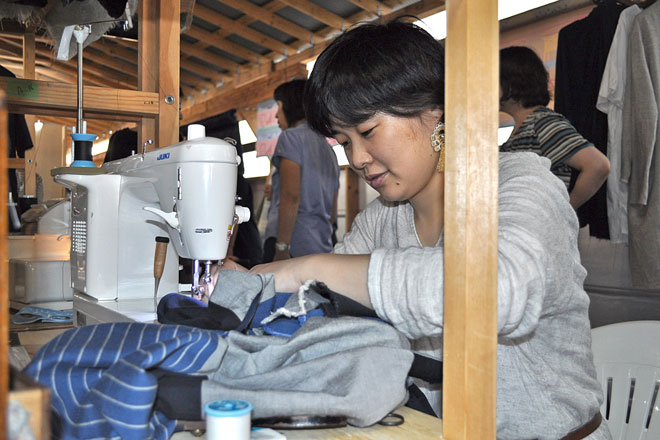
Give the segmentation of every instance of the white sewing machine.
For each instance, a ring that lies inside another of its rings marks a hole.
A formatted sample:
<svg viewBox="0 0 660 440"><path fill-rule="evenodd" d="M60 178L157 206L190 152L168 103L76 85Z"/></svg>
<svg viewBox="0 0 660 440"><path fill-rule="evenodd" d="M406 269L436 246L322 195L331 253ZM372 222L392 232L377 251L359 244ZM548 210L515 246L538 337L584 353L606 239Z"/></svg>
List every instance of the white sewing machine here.
<svg viewBox="0 0 660 440"><path fill-rule="evenodd" d="M200 285L199 261L210 267L211 263L225 258L234 226L249 219L249 209L235 205L237 169L240 159L234 146L225 141L205 136L203 125L189 129L189 139L179 144L107 163L101 168L61 168L51 171L56 181L71 189L71 280L74 291L73 305L75 325L122 321L152 322L156 320L156 301L166 294L179 291L179 257L194 259L193 291ZM169 236L166 259L156 298L154 271L155 237Z"/></svg>

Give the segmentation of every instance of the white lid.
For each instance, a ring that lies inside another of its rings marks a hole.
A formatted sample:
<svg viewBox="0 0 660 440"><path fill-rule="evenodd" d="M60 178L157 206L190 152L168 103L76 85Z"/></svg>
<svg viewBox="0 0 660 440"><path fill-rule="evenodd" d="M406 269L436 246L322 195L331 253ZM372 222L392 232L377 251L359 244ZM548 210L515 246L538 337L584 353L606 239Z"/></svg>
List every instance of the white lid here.
<svg viewBox="0 0 660 440"><path fill-rule="evenodd" d="M191 140L206 137L205 128L206 127L200 124L190 124L189 126L188 124L187 135L187 140Z"/></svg>

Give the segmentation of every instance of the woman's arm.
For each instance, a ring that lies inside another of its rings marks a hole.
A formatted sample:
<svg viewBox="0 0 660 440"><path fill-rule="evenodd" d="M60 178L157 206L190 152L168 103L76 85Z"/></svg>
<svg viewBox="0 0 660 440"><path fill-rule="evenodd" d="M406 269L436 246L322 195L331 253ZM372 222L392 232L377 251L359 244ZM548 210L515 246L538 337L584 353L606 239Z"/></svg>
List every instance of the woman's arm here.
<svg viewBox="0 0 660 440"><path fill-rule="evenodd" d="M368 293L367 280L370 255L322 254L317 254L255 266L248 272L253 273L273 273L275 277L275 287L278 292L296 292L306 281L311 279L323 282L332 290L340 293L368 307L373 309Z"/></svg>
<svg viewBox="0 0 660 440"><path fill-rule="evenodd" d="M606 180L609 174L610 168L610 163L606 156L593 146L589 146L578 151L564 162L565 163L579 172L575 185L570 194L570 203L573 208L577 209L591 198L598 190Z"/></svg>
<svg viewBox="0 0 660 440"><path fill-rule="evenodd" d="M281 186L280 202L279 206L277 236L277 242L290 244L297 217L300 200L300 192L301 170L301 166L292 160L282 157L280 161L279 167ZM289 250L281 251L276 251L274 261L276 261L290 258L289 254Z"/></svg>

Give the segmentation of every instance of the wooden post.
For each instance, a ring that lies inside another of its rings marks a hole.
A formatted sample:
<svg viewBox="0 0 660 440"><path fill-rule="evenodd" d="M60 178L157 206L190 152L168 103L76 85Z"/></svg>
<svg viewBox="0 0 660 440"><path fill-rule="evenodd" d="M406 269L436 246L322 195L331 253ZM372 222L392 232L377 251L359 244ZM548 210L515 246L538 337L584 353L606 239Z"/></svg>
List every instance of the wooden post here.
<svg viewBox="0 0 660 440"><path fill-rule="evenodd" d="M153 140L152 149L166 146L179 142L179 63L180 35L179 0L140 0L138 12L139 16L138 40L138 89L142 91L158 92L159 96L159 116L154 120L143 119L139 125L138 136L138 147L140 151L145 142L149 139Z"/></svg>
<svg viewBox="0 0 660 440"><path fill-rule="evenodd" d="M0 204L0 433L6 433L6 418L9 382L9 364L8 360L9 344L9 329L8 272L8 215L6 202L8 193L7 174L7 147L8 141L6 100L4 91L0 91L0 173L3 177L0 181L0 195L5 195Z"/></svg>
<svg viewBox="0 0 660 440"><path fill-rule="evenodd" d="M349 232L354 219L359 211L359 184L360 180L358 175L349 167L345 171L346 197L345 222L346 232Z"/></svg>
<svg viewBox="0 0 660 440"><path fill-rule="evenodd" d="M23 35L23 79L36 79L35 68L35 53L36 49L35 42L35 34L32 32Z"/></svg>
<svg viewBox="0 0 660 440"><path fill-rule="evenodd" d="M138 9L138 17L139 21L138 30L138 90L143 91L155 92L158 91L159 54L158 49L157 33L158 9L158 0L139 0ZM143 145L149 140L157 144L156 119L143 118L138 125L138 153L142 152Z"/></svg>
<svg viewBox="0 0 660 440"><path fill-rule="evenodd" d="M443 434L445 439L472 439L487 440L496 438L497 268L497 226L498 150L497 146L499 70L497 0L472 1L466 0L447 0L448 36L446 42L446 109L445 240L444 331Z"/></svg>
<svg viewBox="0 0 660 440"><path fill-rule="evenodd" d="M179 142L179 116L180 94L179 90L180 68L180 0L159 0L158 43L159 70L158 77L158 91L160 95L160 112L157 120L158 140L156 144L159 148L171 145Z"/></svg>

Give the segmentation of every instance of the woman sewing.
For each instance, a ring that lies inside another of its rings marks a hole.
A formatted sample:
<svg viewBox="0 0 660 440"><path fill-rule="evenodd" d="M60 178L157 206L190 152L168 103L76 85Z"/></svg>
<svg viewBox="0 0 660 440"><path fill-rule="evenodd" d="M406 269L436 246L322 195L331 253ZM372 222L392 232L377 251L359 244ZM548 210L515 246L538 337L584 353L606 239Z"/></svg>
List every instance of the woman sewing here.
<svg viewBox="0 0 660 440"><path fill-rule="evenodd" d="M319 57L305 90L305 109L309 126L323 135L332 136L343 145L352 168L381 195L356 217L350 232L331 254L312 255L253 267L252 273L274 273L277 291L294 292L308 279L315 279L372 309L409 338L415 351L438 359L442 359L444 255L443 239L444 187L443 148L444 60L442 47L428 33L413 25L397 21L386 24L369 24L356 27L337 38ZM550 161L532 153L502 153L499 168L497 438L512 439L611 438L606 422L601 423L599 409L603 398L592 361L587 295L581 287L586 273L581 265L576 242L578 224L564 185L550 171ZM441 413L441 388L430 384L418 383L437 415Z"/></svg>

